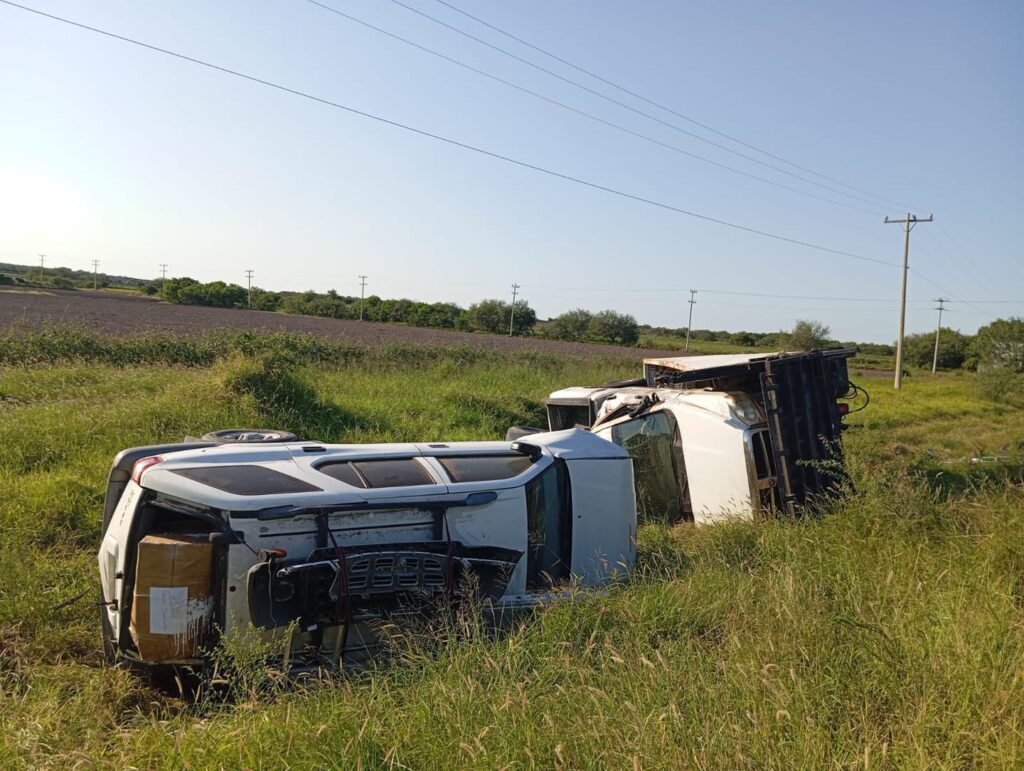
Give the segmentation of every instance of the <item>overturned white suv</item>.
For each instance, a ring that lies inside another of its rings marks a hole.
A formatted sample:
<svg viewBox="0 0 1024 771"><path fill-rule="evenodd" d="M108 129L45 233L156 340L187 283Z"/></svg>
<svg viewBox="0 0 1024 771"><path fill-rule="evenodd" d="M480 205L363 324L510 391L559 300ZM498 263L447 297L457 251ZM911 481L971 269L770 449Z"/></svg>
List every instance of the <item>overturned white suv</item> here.
<svg viewBox="0 0 1024 771"><path fill-rule="evenodd" d="M103 597L101 615L105 652L113 659L151 665L198 664L220 635L231 635L253 626L272 634L291 634L288 655L291 667L339 666L350 656L374 649L374 622L472 592L499 611L537 605L566 585L598 586L630 568L635 558L636 512L631 460L625 450L585 430L536 433L521 441L413 444L331 445L268 432L223 432L194 442L127 449L115 458L108 483L99 564Z"/></svg>

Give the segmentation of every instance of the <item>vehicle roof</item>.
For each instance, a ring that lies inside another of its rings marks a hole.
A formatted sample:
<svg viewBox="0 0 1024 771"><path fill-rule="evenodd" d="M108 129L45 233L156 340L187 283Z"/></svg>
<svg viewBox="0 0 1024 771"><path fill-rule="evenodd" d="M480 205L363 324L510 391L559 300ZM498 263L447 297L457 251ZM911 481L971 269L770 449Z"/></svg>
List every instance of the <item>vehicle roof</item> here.
<svg viewBox="0 0 1024 771"><path fill-rule="evenodd" d="M400 487L361 488L349 485L316 469L321 464L332 461L473 456L513 453L518 446L523 449L538 448L543 456L566 459L628 458L621 448L589 432L573 429L531 435L517 442L502 441L364 444L324 444L316 442L277 443L228 443L166 454L160 463L143 472L142 487L193 504L224 510L246 511L291 504L310 506L356 503L367 500L396 499L461 492L477 489L488 490L522 485L526 472L518 477L474 483L453 483L427 463L428 469L436 478L435 484ZM318 489L305 492L289 492L257 495L232 493L180 475L181 470L240 465L255 466L274 471Z"/></svg>
<svg viewBox="0 0 1024 771"><path fill-rule="evenodd" d="M682 372L695 372L703 370L749 364L750 362L763 360L780 356L781 352L772 352L762 353L721 354L644 359L644 364L657 366Z"/></svg>

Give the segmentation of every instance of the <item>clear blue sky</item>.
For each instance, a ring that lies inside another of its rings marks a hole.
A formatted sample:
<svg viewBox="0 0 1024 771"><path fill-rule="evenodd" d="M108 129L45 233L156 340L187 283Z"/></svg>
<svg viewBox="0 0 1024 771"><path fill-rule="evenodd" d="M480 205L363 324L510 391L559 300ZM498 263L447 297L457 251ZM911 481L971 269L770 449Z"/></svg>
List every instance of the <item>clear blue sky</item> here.
<svg viewBox="0 0 1024 771"><path fill-rule="evenodd" d="M267 288L358 293L357 274L366 273L374 294L468 303L485 296L507 297L514 280L543 318L573 307L613 308L654 324L685 326L689 287L771 294L884 298L870 303L698 294L694 327L764 330L787 328L798 318L822 319L842 339L890 341L895 337L899 270L739 232L518 168L302 99L0 5L0 260L30 262L46 252L48 265L88 268L96 257L106 272L153 277L165 261L171 274L243 282L245 267ZM1024 257L1020 233L1024 192L1024 2L663 2L451 0L456 6L721 131L845 183L936 215L912 233L911 266L963 300L1018 300L1019 304L952 305L948 324L970 332L994 315L1024 314ZM601 118L752 174L872 210L856 211L763 184L648 143L480 77L299 0L149 3L22 0L33 7L203 59L552 169L721 219L885 261L901 259L902 232L881 218L906 211L899 203L863 204L729 154L533 70L385 0L324 0L334 7ZM429 0L404 0L421 10L682 127L804 176L809 176L612 90ZM933 327L932 299L943 292L911 273L909 332Z"/></svg>

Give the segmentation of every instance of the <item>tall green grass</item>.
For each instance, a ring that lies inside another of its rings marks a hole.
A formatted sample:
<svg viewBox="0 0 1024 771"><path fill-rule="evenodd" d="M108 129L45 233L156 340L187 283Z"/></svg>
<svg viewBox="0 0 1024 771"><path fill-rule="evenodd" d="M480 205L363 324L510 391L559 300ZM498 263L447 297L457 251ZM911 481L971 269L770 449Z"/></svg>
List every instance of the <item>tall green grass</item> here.
<svg viewBox="0 0 1024 771"><path fill-rule="evenodd" d="M542 399L553 388L629 377L639 365L618 358L594 361L523 354L362 350L347 356L312 339L244 336L200 356L158 353L166 347L129 340L123 346L87 336L76 343L35 344L32 355L0 340L0 574L0 767L60 766L277 768L364 767L578 768L751 767L1019 767L1024 761L1024 500L1017 463L1024 427L1020 403L981 401L968 377L912 378L898 394L877 383L870 408L851 417L846 442L857 493L823 518L697 528L648 526L640 532L638 573L605 596L584 596L539 614L498 640L468 624L400 638L392 661L334 682L279 688L240 688L235 702L183 704L100 662L95 608L60 601L95 586L95 560L106 466L119 448L232 426L270 426L334 442L498 438L509 424L540 422ZM989 464L971 463L978 456L1002 456Z"/></svg>

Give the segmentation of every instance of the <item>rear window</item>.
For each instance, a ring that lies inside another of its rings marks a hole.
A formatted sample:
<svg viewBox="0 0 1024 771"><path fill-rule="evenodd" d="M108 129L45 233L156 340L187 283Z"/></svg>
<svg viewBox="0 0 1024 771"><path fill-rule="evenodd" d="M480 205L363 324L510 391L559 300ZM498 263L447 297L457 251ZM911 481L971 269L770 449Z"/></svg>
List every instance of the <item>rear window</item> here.
<svg viewBox="0 0 1024 771"><path fill-rule="evenodd" d="M435 480L417 460L411 459L387 459L326 463L317 467L318 471L349 485L362 488L378 488L399 487L436 484Z"/></svg>
<svg viewBox="0 0 1024 771"><path fill-rule="evenodd" d="M264 495L321 491L321 489L304 481L283 473L259 465L231 465L227 466L209 466L172 470L173 473L219 490L239 495Z"/></svg>
<svg viewBox="0 0 1024 771"><path fill-rule="evenodd" d="M519 454L511 455L481 456L458 456L437 458L453 482L474 482L500 480L516 477L532 465L531 457Z"/></svg>

